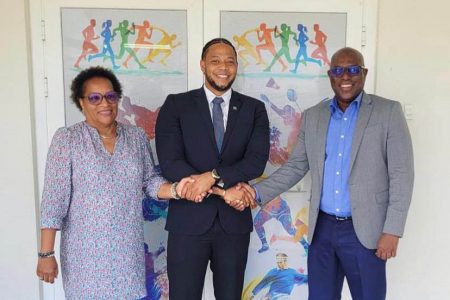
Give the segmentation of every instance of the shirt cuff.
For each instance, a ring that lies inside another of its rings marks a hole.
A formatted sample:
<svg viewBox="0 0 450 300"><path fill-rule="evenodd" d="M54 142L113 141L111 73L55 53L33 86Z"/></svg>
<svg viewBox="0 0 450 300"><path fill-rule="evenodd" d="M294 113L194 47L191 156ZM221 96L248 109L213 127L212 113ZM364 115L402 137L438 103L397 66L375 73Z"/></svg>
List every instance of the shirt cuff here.
<svg viewBox="0 0 450 300"><path fill-rule="evenodd" d="M62 224L62 220L58 218L54 218L50 217L46 218L45 217L41 217L40 226L41 229L52 229L61 230Z"/></svg>
<svg viewBox="0 0 450 300"><path fill-rule="evenodd" d="M257 203L261 206L262 205L260 196L256 187L254 185L253 187L254 189L256 194L255 199Z"/></svg>

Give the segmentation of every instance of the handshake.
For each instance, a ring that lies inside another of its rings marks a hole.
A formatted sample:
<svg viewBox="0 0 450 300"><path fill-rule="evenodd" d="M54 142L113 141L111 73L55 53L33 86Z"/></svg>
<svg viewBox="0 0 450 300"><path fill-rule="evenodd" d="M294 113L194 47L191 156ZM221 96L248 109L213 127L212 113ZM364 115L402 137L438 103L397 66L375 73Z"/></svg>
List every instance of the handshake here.
<svg viewBox="0 0 450 300"><path fill-rule="evenodd" d="M193 175L183 178L178 184L176 188L176 193L180 198L198 203L201 202L212 194L222 197L227 204L239 211L243 211L246 207L255 208L257 205L255 200L256 198L256 192L251 186L246 183L239 183L236 185L227 189L223 189L214 185L216 181L211 172L210 171L197 175Z"/></svg>

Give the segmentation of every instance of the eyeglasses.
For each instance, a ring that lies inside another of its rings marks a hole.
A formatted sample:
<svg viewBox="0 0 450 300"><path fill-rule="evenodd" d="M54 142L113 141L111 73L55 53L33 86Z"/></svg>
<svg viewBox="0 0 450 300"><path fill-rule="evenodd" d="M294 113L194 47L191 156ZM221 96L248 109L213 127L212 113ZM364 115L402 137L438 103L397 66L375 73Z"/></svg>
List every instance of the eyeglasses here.
<svg viewBox="0 0 450 300"><path fill-rule="evenodd" d="M338 66L332 67L330 69L330 74L334 77L339 77L343 76L346 71L349 76L356 76L360 74L361 70L365 69L364 68L364 66L354 65L355 66L342 67Z"/></svg>
<svg viewBox="0 0 450 300"><path fill-rule="evenodd" d="M119 100L120 98L118 94L114 91L111 91L104 94L104 95L100 93L94 92L84 97L81 98L86 99L92 104L97 105L101 103L103 98L105 98L106 101L111 104L116 104Z"/></svg>

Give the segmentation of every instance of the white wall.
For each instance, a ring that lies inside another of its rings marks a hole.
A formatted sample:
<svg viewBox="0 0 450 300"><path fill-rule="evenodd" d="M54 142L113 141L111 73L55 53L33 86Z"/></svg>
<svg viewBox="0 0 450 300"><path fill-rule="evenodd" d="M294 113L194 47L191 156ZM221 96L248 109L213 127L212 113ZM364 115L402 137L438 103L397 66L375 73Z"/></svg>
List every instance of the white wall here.
<svg viewBox="0 0 450 300"><path fill-rule="evenodd" d="M450 22L448 15L450 4L445 0L422 0L418 1L402 0L379 0L379 28L378 35L376 93L386 97L399 100L403 103L412 105L412 120L408 121L413 140L415 160L415 171L416 175L414 193L404 238L400 240L398 257L388 262L388 299L422 299L433 300L450 299L450 278L449 274L450 260L450 199L448 189L450 184Z"/></svg>
<svg viewBox="0 0 450 300"><path fill-rule="evenodd" d="M39 299L39 283L35 275L35 269L37 245L36 226L36 215L34 179L32 130L30 86L30 63L28 54L29 38L27 34L27 12L25 0L0 1L2 37L0 48L0 85L1 97L0 138L0 221L0 298L17 300L24 299Z"/></svg>

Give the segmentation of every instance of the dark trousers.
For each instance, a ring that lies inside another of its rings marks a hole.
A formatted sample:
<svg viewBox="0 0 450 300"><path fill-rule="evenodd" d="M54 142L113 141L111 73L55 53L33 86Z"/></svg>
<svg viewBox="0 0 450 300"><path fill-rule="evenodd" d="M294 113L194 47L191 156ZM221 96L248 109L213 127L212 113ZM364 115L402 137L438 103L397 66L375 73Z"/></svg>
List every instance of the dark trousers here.
<svg viewBox="0 0 450 300"><path fill-rule="evenodd" d="M346 277L353 300L384 300L386 297L386 279L385 262L377 257L374 249L367 249L359 242L354 229L352 220L338 220L334 217L321 212L319 215L312 242L309 248L308 259L309 300L336 300L341 299L341 295L344 277Z"/></svg>
<svg viewBox="0 0 450 300"><path fill-rule="evenodd" d="M210 230L204 234L200 235L192 235L173 233L169 232L167 262L169 282L169 296L170 300L201 300L206 270L209 260L213 276L214 293L217 300L236 300L241 298L243 286L245 269L246 266L250 233L242 234L229 234L225 232L220 224L220 221L217 216Z"/></svg>

